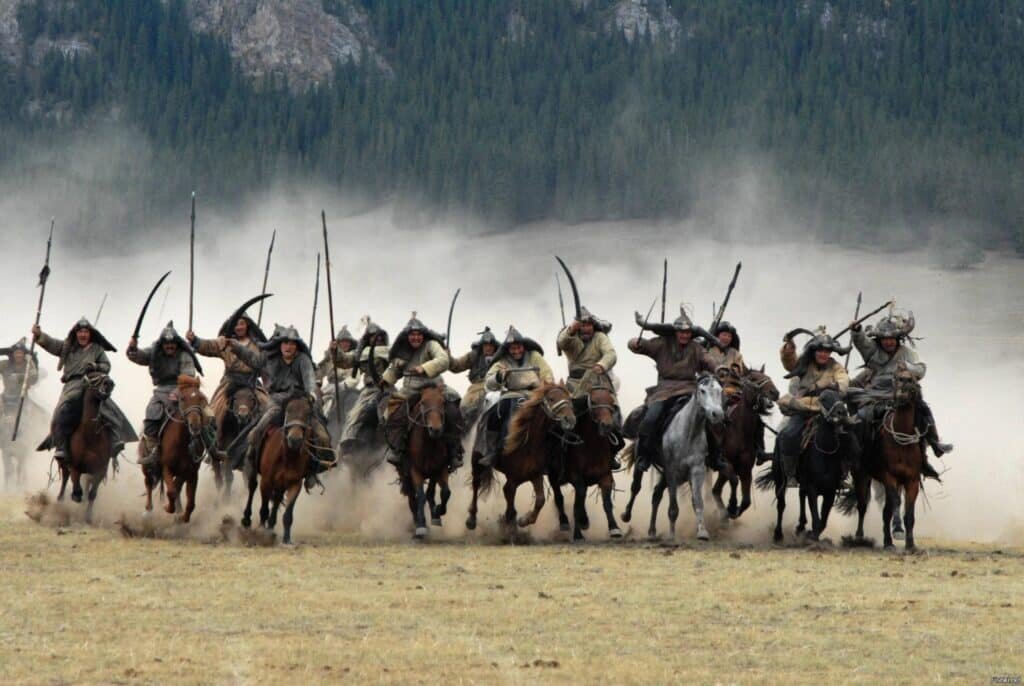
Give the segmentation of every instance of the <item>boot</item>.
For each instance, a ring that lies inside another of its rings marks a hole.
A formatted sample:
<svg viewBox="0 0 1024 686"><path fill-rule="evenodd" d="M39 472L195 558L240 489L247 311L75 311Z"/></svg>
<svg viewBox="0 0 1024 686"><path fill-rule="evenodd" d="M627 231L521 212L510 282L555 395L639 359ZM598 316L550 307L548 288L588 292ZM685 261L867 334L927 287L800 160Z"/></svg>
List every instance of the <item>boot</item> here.
<svg viewBox="0 0 1024 686"><path fill-rule="evenodd" d="M148 436L143 436L144 446L144 455L138 459L138 465L145 467L157 464L159 461L159 442L155 438Z"/></svg>
<svg viewBox="0 0 1024 686"><path fill-rule="evenodd" d="M713 470L720 472L724 471L729 467L723 458L719 449L715 446L709 445L709 449L706 458L706 467Z"/></svg>
<svg viewBox="0 0 1024 686"><path fill-rule="evenodd" d="M942 457L945 453L953 451L953 445L948 443L942 443L939 438L935 424L930 424L925 435L925 438L928 444L932 449L936 457Z"/></svg>
<svg viewBox="0 0 1024 686"><path fill-rule="evenodd" d="M787 481L787 488L795 488L799 486L796 476L798 456L784 455L782 456L784 473L785 473Z"/></svg>

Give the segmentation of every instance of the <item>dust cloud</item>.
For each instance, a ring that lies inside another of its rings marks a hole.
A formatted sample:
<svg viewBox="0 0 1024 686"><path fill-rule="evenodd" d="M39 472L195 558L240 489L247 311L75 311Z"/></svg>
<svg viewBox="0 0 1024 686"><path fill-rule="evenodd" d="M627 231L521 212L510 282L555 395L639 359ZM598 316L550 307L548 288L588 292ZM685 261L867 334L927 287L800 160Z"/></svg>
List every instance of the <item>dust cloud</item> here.
<svg viewBox="0 0 1024 686"><path fill-rule="evenodd" d="M1024 440L1020 435L1024 358L1018 345L1024 338L1024 264L1010 257L991 253L980 268L956 273L934 270L924 248L898 253L862 251L789 239L800 227L761 225L756 208L721 203L737 225L719 228L721 241L699 222L611 222L574 225L534 224L509 233L489 232L464 221L413 226L398 222L391 207L355 215L324 190L271 193L243 214L219 214L200 193L198 203L194 331L212 337L232 310L259 290L271 231L278 230L263 325L293 324L307 336L312 312L316 252L323 250L319 214L325 207L330 235L336 325L357 329L360 316L368 314L395 335L414 311L430 326L442 331L453 291L463 289L452 325L453 351L463 353L486 324L502 335L510 323L542 344L556 373L565 374L565 360L555 356L554 341L561 322L555 286L555 253L566 259L578 279L584 305L615 324L611 336L620 353L621 403L626 411L643 400L644 388L656 380L651 361L628 353L625 342L637 333L632 313L646 309L660 290L662 258L669 259L669 320L685 302L698 321L709 324L713 302L720 301L737 260L744 266L726 317L739 328L748 365L763 364L784 389L778 350L784 330L826 324L833 332L849 323L858 290L867 308L891 298L917 316L918 351L929 367L924 387L945 439L957 444L954 453L938 463L944 483L929 483L918 517L918 534L940 539L1024 543L1024 505L1017 496L1024 485ZM49 214L56 214L57 228L42 328L60 338L81 315L93 318L105 292L109 295L98 326L120 351L112 356L115 399L139 425L151 388L146 369L128 362L123 352L148 289L166 269L174 271L148 312L140 339L147 345L170 319L184 333L188 323L188 199L183 197L180 221L125 235L108 250L77 230L70 236L65 219L75 208L49 208L44 191L0 200L6 246L0 256L5 285L0 294L0 344L27 335L33 316ZM296 511L296 533L303 537L324 529L349 531L374 540L406 540L410 515L387 466L365 483L353 483L348 473L331 474L325 494L301 495ZM105 523L142 510L142 478L131 465L100 489L96 515ZM775 508L770 495L756 494L754 509L714 535L744 542L767 542ZM210 471L204 468L196 517L213 533L227 516L238 518L244 501L238 479L232 502L217 505ZM464 532L463 522L469 497L467 468L454 476L454 493L444 529L436 539L487 539L488 534ZM46 375L33 394L49 411L60 390L55 358L40 353ZM327 291L322 284L313 349L318 360L328 339ZM46 488L48 455L32 455L25 493ZM503 503L496 493L481 508L481 527L492 530ZM533 533L539 539L550 538L558 528L551 502ZM592 538L605 538L604 518L596 498L589 498ZM634 535L645 534L648 513L645 487L632 522ZM220 361L206 360L205 391L212 392L221 373ZM684 491L681 537L693 538L692 514ZM837 513L826 533L836 539L853 527ZM628 493L628 475L618 475L617 516ZM873 506L868 535L877 535L880 515ZM447 375L452 386L464 391L466 376ZM520 511L533 499L530 487L522 488ZM717 520L714 504L708 503L709 520ZM568 317L573 301L566 285ZM850 369L861 364L855 351Z"/></svg>

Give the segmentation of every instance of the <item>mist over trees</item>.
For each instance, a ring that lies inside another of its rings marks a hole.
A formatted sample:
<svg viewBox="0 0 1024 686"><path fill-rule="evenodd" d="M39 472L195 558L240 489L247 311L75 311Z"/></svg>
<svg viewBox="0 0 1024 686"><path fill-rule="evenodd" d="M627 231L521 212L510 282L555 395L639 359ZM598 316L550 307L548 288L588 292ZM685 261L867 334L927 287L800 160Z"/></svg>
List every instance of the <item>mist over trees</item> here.
<svg viewBox="0 0 1024 686"><path fill-rule="evenodd" d="M94 50L51 50L40 58L0 64L0 155L5 173L29 177L59 163L60 148L77 133L110 123L142 133L147 151L104 175L105 194L129 189L135 198L118 219L133 226L179 207L193 186L226 205L240 202L278 180L320 180L369 204L396 200L440 212L467 212L503 226L549 217L566 221L700 216L715 224L706 198L728 194L738 174L751 165L770 176L775 210L824 240L902 248L941 234L986 247L1024 247L1024 0L954 3L895 0L854 0L837 4L815 0L675 0L670 7L682 27L676 37L653 40L649 31L631 41L605 21L613 1L525 0L361 0L390 73L364 62L337 64L330 82L297 93L280 79L247 80L222 41L192 32L182 0L27 0L16 14L26 47L38 38L83 37ZM52 150L44 164L36 150Z"/></svg>

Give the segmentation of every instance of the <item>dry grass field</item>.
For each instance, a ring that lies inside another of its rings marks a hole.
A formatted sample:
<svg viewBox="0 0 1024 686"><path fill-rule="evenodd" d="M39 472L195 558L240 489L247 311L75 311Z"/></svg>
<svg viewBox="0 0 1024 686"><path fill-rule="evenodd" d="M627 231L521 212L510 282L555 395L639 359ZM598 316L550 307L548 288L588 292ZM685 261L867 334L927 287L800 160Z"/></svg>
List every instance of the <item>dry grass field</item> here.
<svg viewBox="0 0 1024 686"><path fill-rule="evenodd" d="M0 506L0 684L120 683L205 684L372 682L419 683L710 683L989 682L993 677L1024 674L1024 549L921 541L926 552L916 555L828 546L776 548L763 543L713 542L650 543L645 541L497 545L486 537L454 537L418 545L401 535L369 537L350 531L306 531L294 547L246 545L234 527L207 519L203 534L180 537L184 530L169 524L155 538L129 537L112 521L93 527L62 520L52 505L40 524L27 517L24 497L4 496Z"/></svg>

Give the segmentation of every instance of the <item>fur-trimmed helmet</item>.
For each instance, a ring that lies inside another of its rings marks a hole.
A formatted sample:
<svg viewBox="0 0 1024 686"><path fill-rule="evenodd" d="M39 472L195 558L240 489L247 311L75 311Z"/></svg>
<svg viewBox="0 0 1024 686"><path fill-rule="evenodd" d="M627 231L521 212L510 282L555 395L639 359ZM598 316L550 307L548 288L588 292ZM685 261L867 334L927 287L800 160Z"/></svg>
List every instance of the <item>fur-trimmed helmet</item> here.
<svg viewBox="0 0 1024 686"><path fill-rule="evenodd" d="M494 359L498 359L508 354L509 346L514 343L521 343L527 351L535 351L542 355L544 354L543 348L533 339L523 336L515 327L510 325L503 342L495 354Z"/></svg>
<svg viewBox="0 0 1024 686"><path fill-rule="evenodd" d="M357 345L358 341L351 333L346 325L343 325L337 333L335 340L340 343L344 341L349 341L354 348Z"/></svg>
<svg viewBox="0 0 1024 686"><path fill-rule="evenodd" d="M740 351L740 337L735 327L728 321L722 321L713 328L711 332L716 338L722 331L729 332L732 336L732 343L728 346Z"/></svg>
<svg viewBox="0 0 1024 686"><path fill-rule="evenodd" d="M174 326L173 321L169 321L160 334L158 338L153 344L154 350L165 344L172 343L176 345L179 351L184 351L191 357L198 373L203 375L203 370L200 362L195 352L191 346L176 330ZM155 364L156 356L155 354L152 359L155 361L150 364Z"/></svg>
<svg viewBox="0 0 1024 686"><path fill-rule="evenodd" d="M410 357L413 351L408 341L408 335L413 332L418 331L424 335L424 345L429 341L435 341L442 345L442 347L446 345L444 335L433 330L424 325L422 321L418 319L414 311L412 317L396 338L389 352L389 359L403 358L404 359Z"/></svg>
<svg viewBox="0 0 1024 686"><path fill-rule="evenodd" d="M297 345L298 352L310 356L310 352L307 345L301 337L296 327L292 326L282 326L276 323L274 332L270 339L265 343L261 343L259 347L270 355L280 354L280 344L284 342L293 342Z"/></svg>
<svg viewBox="0 0 1024 686"><path fill-rule="evenodd" d="M243 320L247 322L249 338L259 343L263 343L267 341L266 335L253 319L247 314L244 313L237 318L225 320L220 329L217 335L229 338L235 338L234 328L239 320Z"/></svg>
<svg viewBox="0 0 1024 686"><path fill-rule="evenodd" d="M588 323L593 325L595 330L606 334L610 332L612 328L612 324L605 320L599 318L594 315L585 307L581 306L580 309L580 314L576 321L583 323Z"/></svg>
<svg viewBox="0 0 1024 686"><path fill-rule="evenodd" d="M501 345L489 326L485 326L484 330L479 333L480 338L475 342L471 344L471 348L475 349L479 349L488 344L494 345L496 349Z"/></svg>
<svg viewBox="0 0 1024 686"><path fill-rule="evenodd" d="M813 337L805 344L794 370L786 374L784 378L802 377L807 371L814 360L814 354L821 349L840 355L845 355L850 352L851 347L844 347L828 334L824 326L821 326L813 332L803 329L795 330L787 335L787 340L797 333L806 333Z"/></svg>
<svg viewBox="0 0 1024 686"><path fill-rule="evenodd" d="M895 314L891 314L882 319L873 326L869 326L866 332L866 335L876 340L887 338L893 338L900 342L909 337L915 326L915 319L913 313L909 312L906 316Z"/></svg>

